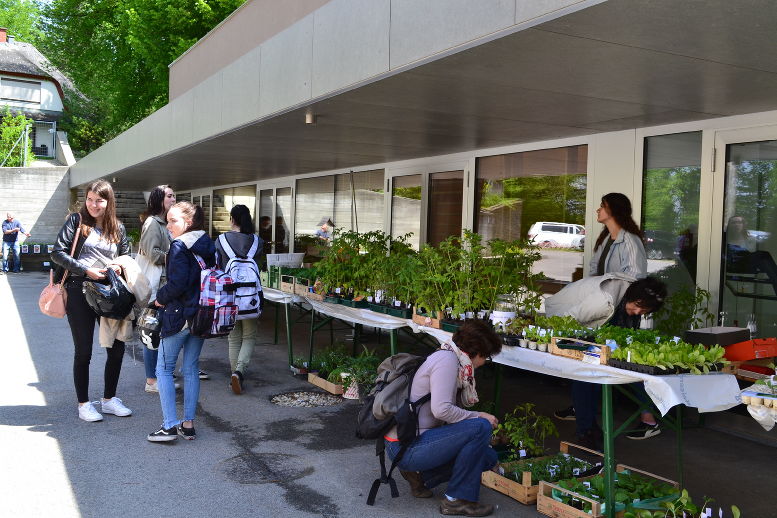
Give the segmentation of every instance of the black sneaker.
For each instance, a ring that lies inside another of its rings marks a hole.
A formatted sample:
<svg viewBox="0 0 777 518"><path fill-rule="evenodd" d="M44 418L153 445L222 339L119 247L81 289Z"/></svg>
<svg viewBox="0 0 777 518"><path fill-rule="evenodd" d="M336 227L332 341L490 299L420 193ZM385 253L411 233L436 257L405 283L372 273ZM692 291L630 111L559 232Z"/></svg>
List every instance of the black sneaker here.
<svg viewBox="0 0 777 518"><path fill-rule="evenodd" d="M661 432L660 426L658 423L651 425L647 423L641 422L638 428L634 431L627 433L626 437L633 440L642 440L650 438L660 434Z"/></svg>
<svg viewBox="0 0 777 518"><path fill-rule="evenodd" d="M185 428L182 423L178 428L178 434L185 439L189 440L193 440L196 438L196 434L195 430L193 426L190 428Z"/></svg>
<svg viewBox="0 0 777 518"><path fill-rule="evenodd" d="M178 430L176 426L166 429L163 427L147 436L147 440L151 442L165 442L176 441L178 434Z"/></svg>
<svg viewBox="0 0 777 518"><path fill-rule="evenodd" d="M576 416L574 406L569 407L562 410L558 410L554 412L554 417L560 420L572 421L576 421Z"/></svg>
<svg viewBox="0 0 777 518"><path fill-rule="evenodd" d="M209 380L210 378L209 374L206 372L200 369L198 375L200 380Z"/></svg>
<svg viewBox="0 0 777 518"><path fill-rule="evenodd" d="M243 387L243 376L241 372L236 370L232 373L231 378L231 388L234 393L238 395L242 393Z"/></svg>

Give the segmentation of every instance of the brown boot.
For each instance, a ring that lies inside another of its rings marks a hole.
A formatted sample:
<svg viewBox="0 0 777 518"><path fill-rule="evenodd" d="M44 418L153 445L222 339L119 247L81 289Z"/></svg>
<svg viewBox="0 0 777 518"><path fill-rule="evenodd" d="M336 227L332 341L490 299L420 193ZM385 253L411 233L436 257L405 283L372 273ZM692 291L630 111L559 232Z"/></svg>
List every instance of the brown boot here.
<svg viewBox="0 0 777 518"><path fill-rule="evenodd" d="M482 504L461 499L450 501L444 496L440 501L440 513L444 515L455 515L477 517L488 516L492 514L494 510L494 506L490 504Z"/></svg>
<svg viewBox="0 0 777 518"><path fill-rule="evenodd" d="M412 495L417 498L429 498L433 496L432 491L426 487L419 472L411 471L404 471L400 470L400 473L405 480L407 480L411 488Z"/></svg>

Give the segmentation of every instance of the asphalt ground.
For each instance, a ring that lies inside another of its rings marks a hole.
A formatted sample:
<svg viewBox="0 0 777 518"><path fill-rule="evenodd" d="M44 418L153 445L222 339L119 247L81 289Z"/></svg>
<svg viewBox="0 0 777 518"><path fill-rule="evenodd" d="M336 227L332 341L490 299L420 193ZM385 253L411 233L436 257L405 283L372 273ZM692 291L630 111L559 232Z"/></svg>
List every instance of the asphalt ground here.
<svg viewBox="0 0 777 518"><path fill-rule="evenodd" d="M178 440L171 444L149 443L145 437L162 423L158 395L145 393L141 342L128 343L117 395L134 411L131 417L106 416L103 422L89 423L79 420L72 378L72 341L67 322L42 315L37 308L37 297L48 278L44 273L30 272L0 277L0 324L3 330L0 353L3 370L0 389L0 516L43 517L109 516L124 517L190 516L329 517L440 517L435 500L413 499L405 482L397 476L401 496L393 500L386 485L381 488L375 507L365 506L366 494L379 469L372 442L355 439L352 428L359 403L345 400L336 406L311 409L280 407L269 402L273 395L298 390L315 390L310 384L289 374L284 331L280 330L280 346L273 342L273 308L268 308L262 320L244 395L235 396L228 387L230 375L226 339L206 340L200 363L212 378L201 382L195 441ZM777 517L773 477L777 452L773 434L744 438L720 431L731 420L747 430L751 423L739 413L717 413L714 426L692 427L684 431L685 483L693 496L712 495L722 504L737 503L746 518ZM568 404L568 385L563 381L522 371L506 370L502 408L524 401L536 402L538 411L549 415ZM675 436L668 432L647 441L616 440L617 460L673 479L675 471ZM541 516L534 510L484 487L480 500L498 505L495 516L526 517ZM91 368L90 398L100 398L105 352L95 343ZM494 373L486 368L477 376L482 401L492 397ZM300 355L307 350L309 326L301 323L294 326L295 353ZM572 439L575 423L556 421L562 439ZM366 336L381 355L387 353L387 337ZM328 331L316 335L317 348L329 344ZM336 330L335 341L346 341L346 330ZM409 341L401 342L403 351L416 347ZM689 412L687 422L693 425L696 416ZM435 489L435 498L441 497L444 487Z"/></svg>

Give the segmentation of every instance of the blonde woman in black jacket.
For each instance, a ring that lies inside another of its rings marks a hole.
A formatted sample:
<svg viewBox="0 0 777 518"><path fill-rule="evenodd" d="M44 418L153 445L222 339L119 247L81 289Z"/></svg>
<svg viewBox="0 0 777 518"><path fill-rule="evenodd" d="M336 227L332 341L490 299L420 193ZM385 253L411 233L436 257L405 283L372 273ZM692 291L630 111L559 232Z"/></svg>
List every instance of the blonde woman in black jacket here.
<svg viewBox="0 0 777 518"><path fill-rule="evenodd" d="M58 282L67 270L69 274L65 286L67 295L66 312L75 347L73 373L78 403L79 418L90 422L103 420L103 416L97 411L88 396L89 372L95 325L100 319L87 303L82 291L83 281L88 280L101 280L106 278L106 266L119 256L130 254L124 226L116 219L115 196L110 183L100 180L92 183L86 188L85 202L78 213L70 214L58 236L50 259L59 267L54 278ZM104 394L101 403L101 412L128 417L132 412L115 396L125 348L125 343L116 339L111 347L106 348L107 356L105 368ZM81 231L74 253L70 254L80 222Z"/></svg>

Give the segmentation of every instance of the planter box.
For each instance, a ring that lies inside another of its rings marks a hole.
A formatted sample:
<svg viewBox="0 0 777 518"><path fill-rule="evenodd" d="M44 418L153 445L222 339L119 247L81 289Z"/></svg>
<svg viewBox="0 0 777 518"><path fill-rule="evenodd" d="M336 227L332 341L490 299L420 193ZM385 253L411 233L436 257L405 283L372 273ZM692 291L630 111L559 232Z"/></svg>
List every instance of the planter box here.
<svg viewBox="0 0 777 518"><path fill-rule="evenodd" d="M432 313L432 315L428 315L425 313L418 313L417 308L412 315L412 320L417 324L422 326L431 327L437 329L441 329L441 323L440 319L436 318L436 313Z"/></svg>
<svg viewBox="0 0 777 518"><path fill-rule="evenodd" d="M445 331L453 333L457 332L461 325L461 321L441 321L441 329Z"/></svg>
<svg viewBox="0 0 777 518"><path fill-rule="evenodd" d="M368 306L366 299L362 299L358 300L354 299L349 299L341 298L339 302L342 305L355 308L367 308Z"/></svg>
<svg viewBox="0 0 777 518"><path fill-rule="evenodd" d="M398 307L386 306L385 309L385 313L391 316L398 317L396 318L411 319L413 312L411 308L402 308Z"/></svg>
<svg viewBox="0 0 777 518"><path fill-rule="evenodd" d="M338 296L334 296L324 295L323 297L323 301L326 302L334 304L340 304L341 298Z"/></svg>
<svg viewBox="0 0 777 518"><path fill-rule="evenodd" d="M558 486L557 484L540 481L537 497L537 510L544 515L556 518L601 518L605 515L602 510L602 503ZM559 492L573 496L580 500L590 502L592 506L592 512L588 513L565 504L553 498L552 493L554 489ZM624 465L616 465L616 472L629 471L669 484L679 489L679 483L648 472ZM655 503L676 499L679 494L667 496L669 497L641 500L643 504L648 502ZM618 518L623 518L625 510L617 510L614 516ZM583 477L579 480L585 480L592 477Z"/></svg>
<svg viewBox="0 0 777 518"><path fill-rule="evenodd" d="M311 292L309 291L310 283L307 279L295 278L294 289L293 293L303 297L307 297Z"/></svg>
<svg viewBox="0 0 777 518"><path fill-rule="evenodd" d="M656 376L680 374L686 374L691 373L689 369L677 367L668 368L664 370L657 367L625 361L624 360L610 359L607 365L617 368L641 373ZM726 366L721 363L717 363L709 370L712 372L726 372Z"/></svg>
<svg viewBox="0 0 777 518"><path fill-rule="evenodd" d="M594 346L600 349L599 364L603 365L607 365L611 354L611 348L608 346L571 338L556 337L552 337L549 349L551 354L582 361L585 355L585 351L589 346ZM566 341L574 348L568 348L560 347L560 345L565 345Z"/></svg>
<svg viewBox="0 0 777 518"><path fill-rule="evenodd" d="M536 503L539 488L539 484L532 486L531 472L525 471L522 474L522 479L520 483L492 471L482 473L481 484L506 495L518 501L523 504L530 505ZM601 453L570 443L562 441L560 444L560 452L568 454L570 446L599 456L603 456ZM509 469L518 462L508 463L502 465L505 469ZM548 457L539 457L532 460L540 460Z"/></svg>
<svg viewBox="0 0 777 518"><path fill-rule="evenodd" d="M332 394L338 395L342 395L344 391L343 389L343 385L337 384L332 383L323 378L322 378L317 375L312 373L308 373L308 381L314 385L319 387Z"/></svg>
<svg viewBox="0 0 777 518"><path fill-rule="evenodd" d="M372 311L381 314L385 314L386 312L387 306L380 304L369 302L367 307Z"/></svg>
<svg viewBox="0 0 777 518"><path fill-rule="evenodd" d="M290 275L281 275L280 282L279 286L281 291L287 293L293 294L295 285L295 278Z"/></svg>

